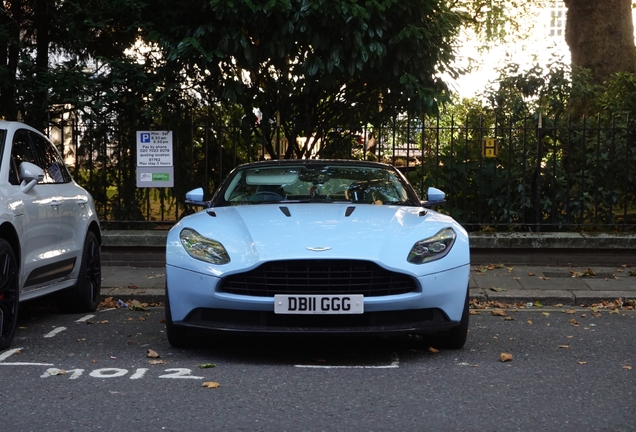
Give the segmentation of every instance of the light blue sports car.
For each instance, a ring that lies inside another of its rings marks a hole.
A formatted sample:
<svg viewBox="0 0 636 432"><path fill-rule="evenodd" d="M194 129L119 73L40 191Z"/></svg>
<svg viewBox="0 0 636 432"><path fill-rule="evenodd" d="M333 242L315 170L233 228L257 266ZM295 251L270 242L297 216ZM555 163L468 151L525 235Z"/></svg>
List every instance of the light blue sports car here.
<svg viewBox="0 0 636 432"><path fill-rule="evenodd" d="M206 207L201 211L184 218L171 229L167 241L166 323L168 340L174 346L185 346L190 329L224 332L318 334L392 334L439 333L439 347L460 348L465 344L468 328L469 239L465 230L451 218L428 208L444 203L445 193L433 188L428 189L428 201L422 202L400 171L389 165L370 162L337 160L284 160L259 162L243 165L233 170L209 201L203 201L203 189L196 189L186 194L187 203Z"/></svg>

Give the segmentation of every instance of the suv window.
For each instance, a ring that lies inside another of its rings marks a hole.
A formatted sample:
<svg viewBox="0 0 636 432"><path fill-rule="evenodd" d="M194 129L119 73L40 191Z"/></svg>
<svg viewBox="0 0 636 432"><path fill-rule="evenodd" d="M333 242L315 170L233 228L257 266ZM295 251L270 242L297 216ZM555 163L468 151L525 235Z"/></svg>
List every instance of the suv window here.
<svg viewBox="0 0 636 432"><path fill-rule="evenodd" d="M12 150L12 154L13 164L11 168L11 183L18 184L19 180L17 176L20 164L25 161L33 163L41 167L44 172L44 178L41 183L66 183L71 181L71 177L55 147L47 140L39 135L26 130L19 130L15 132Z"/></svg>
<svg viewBox="0 0 636 432"><path fill-rule="evenodd" d="M33 133L29 133L39 160L41 161L39 165L45 172L43 183L66 183L71 181L71 177L60 155L52 143L41 136Z"/></svg>

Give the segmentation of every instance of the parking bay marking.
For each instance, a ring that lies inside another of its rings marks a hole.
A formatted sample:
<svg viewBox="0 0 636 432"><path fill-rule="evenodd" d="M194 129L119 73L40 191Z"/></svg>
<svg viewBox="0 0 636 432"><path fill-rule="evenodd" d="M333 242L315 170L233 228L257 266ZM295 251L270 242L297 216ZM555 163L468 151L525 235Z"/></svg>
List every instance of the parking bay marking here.
<svg viewBox="0 0 636 432"><path fill-rule="evenodd" d="M58 327L53 330L45 335L44 334L44 338L49 338L53 337L57 334L68 329L65 327Z"/></svg>
<svg viewBox="0 0 636 432"><path fill-rule="evenodd" d="M117 378L125 376L129 371L128 369L118 368L101 368L89 372L88 376L95 378ZM163 370L168 373L158 376L158 378L183 379L204 379L204 377L191 375L192 370L187 368L171 368ZM41 378L47 378L51 376L62 375L69 375L69 379L76 379L82 376L85 371L84 369L73 369L67 370L56 368L49 368L41 376ZM137 368L133 374L128 378L134 380L139 379L144 377L149 369L147 368Z"/></svg>
<svg viewBox="0 0 636 432"><path fill-rule="evenodd" d="M391 364L387 365L378 365L374 366L368 365L294 365L294 367L299 368L324 369L395 369L399 368L399 359L397 353L392 354L392 360Z"/></svg>
<svg viewBox="0 0 636 432"><path fill-rule="evenodd" d="M96 315L87 315L75 321L77 323L82 323L87 321L95 316Z"/></svg>
<svg viewBox="0 0 636 432"><path fill-rule="evenodd" d="M18 362L3 362L7 359L12 355L21 351L24 348L13 348L15 349L8 350L0 354L0 365L11 366L27 366L31 365L36 366L53 366L53 363L40 363Z"/></svg>

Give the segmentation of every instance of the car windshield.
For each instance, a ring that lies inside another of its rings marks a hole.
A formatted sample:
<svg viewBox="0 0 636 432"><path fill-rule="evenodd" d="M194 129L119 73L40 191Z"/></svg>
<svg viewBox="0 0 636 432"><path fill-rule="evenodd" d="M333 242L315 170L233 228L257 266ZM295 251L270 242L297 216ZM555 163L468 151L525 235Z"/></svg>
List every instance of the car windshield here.
<svg viewBox="0 0 636 432"><path fill-rule="evenodd" d="M277 202L344 202L391 205L406 204L409 200L409 195L398 175L391 170L379 167L336 165L310 166L289 166L253 167L236 171L223 193L223 198L226 204L233 205L255 204Z"/></svg>

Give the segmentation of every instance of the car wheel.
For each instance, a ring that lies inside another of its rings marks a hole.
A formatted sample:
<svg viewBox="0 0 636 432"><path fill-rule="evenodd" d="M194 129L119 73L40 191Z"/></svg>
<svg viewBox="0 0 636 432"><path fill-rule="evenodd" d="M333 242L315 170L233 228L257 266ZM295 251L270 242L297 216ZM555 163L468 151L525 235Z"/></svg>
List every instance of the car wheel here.
<svg viewBox="0 0 636 432"><path fill-rule="evenodd" d="M460 324L444 333L437 335L435 342L436 347L447 349L459 349L463 347L467 339L469 320L469 293L467 288L466 297Z"/></svg>
<svg viewBox="0 0 636 432"><path fill-rule="evenodd" d="M167 289L166 288L164 301L165 311L166 332L169 344L176 348L188 348L191 344L189 337L186 330L182 327L173 323L172 318L170 307L169 298Z"/></svg>
<svg viewBox="0 0 636 432"><path fill-rule="evenodd" d="M74 286L58 299L57 303L60 310L65 313L92 312L96 310L100 302L101 280L101 265L100 246L96 236L92 231L89 231L86 236L78 278L75 286Z"/></svg>
<svg viewBox="0 0 636 432"><path fill-rule="evenodd" d="M19 299L18 270L17 262L12 248L6 240L0 238L0 350L6 349L10 346L16 332L17 326Z"/></svg>

